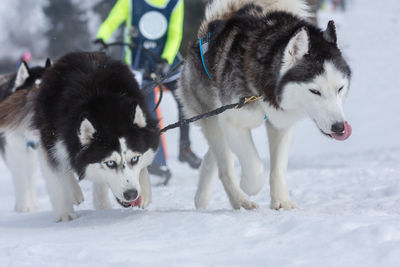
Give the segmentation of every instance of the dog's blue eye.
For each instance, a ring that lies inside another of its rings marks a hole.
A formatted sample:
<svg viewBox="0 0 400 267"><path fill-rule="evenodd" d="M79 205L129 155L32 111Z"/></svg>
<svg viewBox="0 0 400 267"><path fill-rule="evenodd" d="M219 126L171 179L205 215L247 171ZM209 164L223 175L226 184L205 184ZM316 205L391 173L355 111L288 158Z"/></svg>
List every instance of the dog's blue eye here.
<svg viewBox="0 0 400 267"><path fill-rule="evenodd" d="M321 96L321 93L318 91L313 89L309 89L310 92L316 95Z"/></svg>
<svg viewBox="0 0 400 267"><path fill-rule="evenodd" d="M139 156L134 156L131 160L131 164L133 165L137 164L139 160Z"/></svg>
<svg viewBox="0 0 400 267"><path fill-rule="evenodd" d="M109 161L105 162L106 166L111 169L113 169L117 167L117 163L114 161Z"/></svg>

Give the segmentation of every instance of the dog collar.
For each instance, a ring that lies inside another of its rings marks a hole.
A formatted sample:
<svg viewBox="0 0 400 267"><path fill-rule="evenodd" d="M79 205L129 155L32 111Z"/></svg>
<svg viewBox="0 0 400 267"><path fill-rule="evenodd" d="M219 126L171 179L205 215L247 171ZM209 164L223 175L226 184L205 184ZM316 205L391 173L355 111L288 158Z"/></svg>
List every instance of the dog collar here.
<svg viewBox="0 0 400 267"><path fill-rule="evenodd" d="M203 66L206 73L211 81L212 81L211 75L210 75L206 66L204 57L205 53L207 53L209 47L210 37L210 33L208 33L207 37L203 38L200 38L199 43L200 54L201 56Z"/></svg>

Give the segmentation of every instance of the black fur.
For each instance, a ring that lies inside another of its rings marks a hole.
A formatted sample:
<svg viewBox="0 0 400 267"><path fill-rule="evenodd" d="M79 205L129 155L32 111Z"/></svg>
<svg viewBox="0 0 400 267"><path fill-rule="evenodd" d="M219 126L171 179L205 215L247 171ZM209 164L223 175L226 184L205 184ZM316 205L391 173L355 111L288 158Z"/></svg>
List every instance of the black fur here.
<svg viewBox="0 0 400 267"><path fill-rule="evenodd" d="M15 91L26 89L29 89L33 87L36 80L41 78L47 66L45 67L44 67L37 66L32 68L28 68L29 77L28 78L22 86L16 88ZM2 101L12 94L16 79L17 73L10 75L10 78L4 83L0 85L0 102Z"/></svg>
<svg viewBox="0 0 400 267"><path fill-rule="evenodd" d="M51 152L57 141L62 141L65 145L70 158L70 165L82 179L87 164L99 162L113 151L119 150L119 138L125 137L128 147L135 151L144 152L151 148L155 151L159 141L159 134L157 126L157 121L152 119L145 104L145 100L133 75L128 66L118 61L110 59L104 53L72 53L63 57L48 70L43 77L36 101L33 122L33 127L40 130L42 146L47 150L52 166L56 168L59 163ZM96 130L93 141L86 147L81 145L78 136L79 128L85 117L89 120ZM135 109L138 104L145 114L147 125L144 129L133 124Z"/></svg>

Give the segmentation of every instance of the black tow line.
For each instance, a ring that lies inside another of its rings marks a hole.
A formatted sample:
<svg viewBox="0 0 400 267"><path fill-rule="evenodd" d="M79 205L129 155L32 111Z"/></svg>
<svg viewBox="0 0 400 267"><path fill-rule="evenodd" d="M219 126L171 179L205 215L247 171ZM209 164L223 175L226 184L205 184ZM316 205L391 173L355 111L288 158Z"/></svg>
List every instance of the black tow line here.
<svg viewBox="0 0 400 267"><path fill-rule="evenodd" d="M188 119L184 119L177 122L169 125L165 127L160 130L160 135L161 135L170 130L176 128L192 123L196 121L214 116L218 115L226 111L226 110L235 109L239 109L248 104L259 100L263 97L259 96L251 96L249 97L245 97L241 98L239 102L234 104L230 104L222 106L214 110L198 115Z"/></svg>

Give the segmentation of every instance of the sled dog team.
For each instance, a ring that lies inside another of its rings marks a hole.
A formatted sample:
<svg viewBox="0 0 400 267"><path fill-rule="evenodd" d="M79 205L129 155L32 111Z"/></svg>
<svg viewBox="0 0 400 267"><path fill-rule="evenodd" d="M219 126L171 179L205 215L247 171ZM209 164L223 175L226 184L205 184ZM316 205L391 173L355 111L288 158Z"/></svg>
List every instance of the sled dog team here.
<svg viewBox="0 0 400 267"><path fill-rule="evenodd" d="M270 151L270 184L271 208L289 210L297 207L290 197L286 183L286 172L291 138L295 123L305 117L312 119L322 134L337 140L347 140L352 130L344 115L342 103L349 90L351 72L338 47L335 25L331 21L323 31L309 22L308 6L301 0L214 0L208 6L196 40L190 47L181 74L178 91L188 117L195 116L228 104L235 103L245 96L260 96L261 100L198 122L210 147L203 159L195 202L196 208L207 209L212 196L213 178L219 176L233 209L253 209L258 206L246 196L259 193L265 182L265 171L251 136L251 129L264 123L267 129ZM16 199L15 209L20 212L28 212L37 209L33 172L37 161L45 179L56 221L67 221L77 218L73 208L84 200L77 178L93 181L93 201L96 209L112 208L107 194L110 189L120 205L145 208L151 201L151 189L147 167L153 160L159 141L158 121L152 119L139 86L128 66L99 53L71 53L61 58L52 65L48 61L45 67L29 68L23 63L16 74L0 78L0 152L13 177ZM239 159L242 174L239 183L234 170L234 155Z"/></svg>

